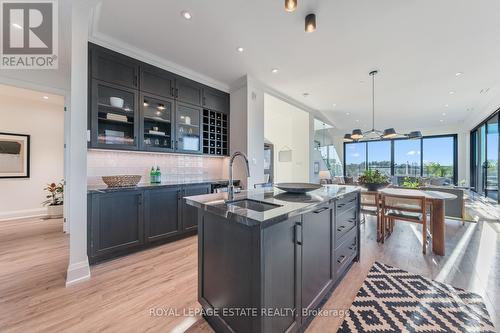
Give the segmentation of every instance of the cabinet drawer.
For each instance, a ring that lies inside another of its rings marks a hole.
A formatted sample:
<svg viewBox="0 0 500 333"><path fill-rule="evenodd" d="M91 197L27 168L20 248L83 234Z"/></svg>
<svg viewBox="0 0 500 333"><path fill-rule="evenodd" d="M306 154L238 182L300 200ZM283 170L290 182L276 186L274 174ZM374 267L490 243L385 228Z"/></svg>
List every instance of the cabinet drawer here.
<svg viewBox="0 0 500 333"><path fill-rule="evenodd" d="M357 193L353 193L355 194L351 194L347 195L340 199L336 201L336 209L337 215L341 214L346 211L350 210L352 207L356 207L357 205L358 196Z"/></svg>
<svg viewBox="0 0 500 333"><path fill-rule="evenodd" d="M337 278L343 274L349 265L353 260L356 256L358 247L358 241L356 229L352 229L346 236L345 241L339 246L334 250L334 261L335 277Z"/></svg>
<svg viewBox="0 0 500 333"><path fill-rule="evenodd" d="M335 223L335 239L337 244L342 241L342 238L352 229L357 226L357 205L352 205L349 209L336 214Z"/></svg>

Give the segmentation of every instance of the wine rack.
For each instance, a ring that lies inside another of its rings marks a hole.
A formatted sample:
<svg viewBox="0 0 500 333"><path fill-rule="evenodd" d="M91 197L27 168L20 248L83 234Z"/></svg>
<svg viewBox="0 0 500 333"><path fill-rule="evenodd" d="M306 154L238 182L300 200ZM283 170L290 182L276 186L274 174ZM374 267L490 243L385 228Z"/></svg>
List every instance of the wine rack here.
<svg viewBox="0 0 500 333"><path fill-rule="evenodd" d="M229 152L228 141L228 117L225 113L204 109L203 112L203 153L210 155L227 156Z"/></svg>

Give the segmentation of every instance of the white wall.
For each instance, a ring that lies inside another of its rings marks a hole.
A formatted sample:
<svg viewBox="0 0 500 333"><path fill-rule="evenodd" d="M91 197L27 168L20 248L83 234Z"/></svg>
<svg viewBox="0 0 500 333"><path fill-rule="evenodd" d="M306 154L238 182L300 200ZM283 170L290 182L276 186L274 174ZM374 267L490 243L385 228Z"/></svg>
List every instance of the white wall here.
<svg viewBox="0 0 500 333"><path fill-rule="evenodd" d="M235 161L234 168L234 179L240 179L244 188L253 188L253 184L263 182L264 176L264 92L260 85L249 77L245 76L232 86L230 98L231 117L230 138L230 148L231 154L237 151L245 153L249 160L250 172L250 176L247 180L245 166L242 161Z"/></svg>
<svg viewBox="0 0 500 333"><path fill-rule="evenodd" d="M46 210L41 204L45 199L45 193L43 189L46 184L52 182L59 182L64 176L64 114L63 97L45 94L23 89L0 85L0 132L23 134L29 134L31 142L30 149L30 178L24 179L0 179L0 220L21 217L46 215ZM42 99L44 95L49 96L48 100Z"/></svg>
<svg viewBox="0 0 500 333"><path fill-rule="evenodd" d="M264 135L265 139L274 144L274 182L309 182L310 176L310 162L311 158L310 153L311 146L310 129L310 114L304 111L271 95L264 94ZM279 162L279 151L290 148L292 151L292 162Z"/></svg>

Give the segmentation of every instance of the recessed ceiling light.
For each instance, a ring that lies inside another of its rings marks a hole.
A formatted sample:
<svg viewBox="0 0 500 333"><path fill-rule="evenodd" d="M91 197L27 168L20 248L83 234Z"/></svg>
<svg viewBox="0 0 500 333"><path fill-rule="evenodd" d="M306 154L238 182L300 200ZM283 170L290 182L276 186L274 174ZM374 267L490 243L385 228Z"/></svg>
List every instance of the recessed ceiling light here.
<svg viewBox="0 0 500 333"><path fill-rule="evenodd" d="M310 33L315 31L316 29L316 15L312 13L310 14L308 14L305 19L305 32L306 32Z"/></svg>
<svg viewBox="0 0 500 333"><path fill-rule="evenodd" d="M464 74L462 72L458 72L455 74L457 78L458 77Z"/></svg>
<svg viewBox="0 0 500 333"><path fill-rule="evenodd" d="M44 96L42 97L44 100L48 100L50 98L48 96Z"/></svg>
<svg viewBox="0 0 500 333"><path fill-rule="evenodd" d="M22 26L16 23L13 23L12 26L18 29L23 29Z"/></svg>
<svg viewBox="0 0 500 333"><path fill-rule="evenodd" d="M184 10L181 12L181 16L187 20L190 20L192 17L191 13L187 12L189 11Z"/></svg>
<svg viewBox="0 0 500 333"><path fill-rule="evenodd" d="M455 91L449 91L450 96L451 95L455 94Z"/></svg>
<svg viewBox="0 0 500 333"><path fill-rule="evenodd" d="M279 70L276 68L274 68L270 71L274 74L278 73Z"/></svg>
<svg viewBox="0 0 500 333"><path fill-rule="evenodd" d="M445 114L443 111L442 116L446 116L446 112Z"/></svg>
<svg viewBox="0 0 500 333"><path fill-rule="evenodd" d="M297 0L285 0L285 10L289 12L292 12L296 10L297 6Z"/></svg>
<svg viewBox="0 0 500 333"><path fill-rule="evenodd" d="M238 52L242 53L244 50L244 48L242 47L238 47L237 50Z"/></svg>

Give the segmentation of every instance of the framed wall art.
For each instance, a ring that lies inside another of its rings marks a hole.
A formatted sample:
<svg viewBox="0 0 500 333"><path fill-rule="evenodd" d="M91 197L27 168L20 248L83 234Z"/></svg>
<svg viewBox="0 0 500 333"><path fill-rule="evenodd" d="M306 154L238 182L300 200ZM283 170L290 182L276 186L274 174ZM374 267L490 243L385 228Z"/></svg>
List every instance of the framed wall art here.
<svg viewBox="0 0 500 333"><path fill-rule="evenodd" d="M30 174L30 136L22 134L2 133L0 131L0 178L29 178Z"/></svg>

